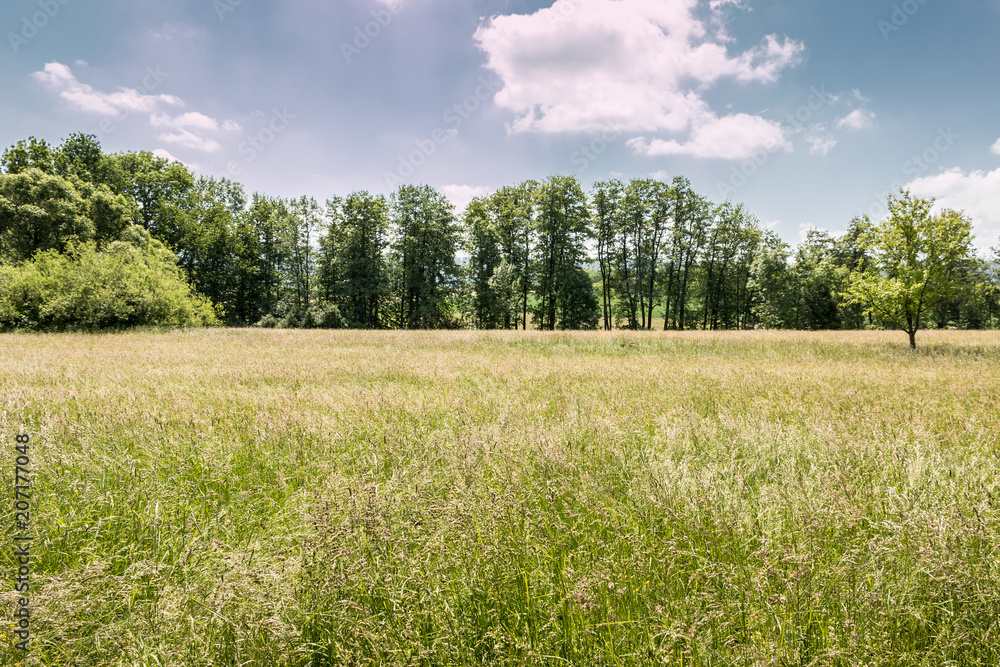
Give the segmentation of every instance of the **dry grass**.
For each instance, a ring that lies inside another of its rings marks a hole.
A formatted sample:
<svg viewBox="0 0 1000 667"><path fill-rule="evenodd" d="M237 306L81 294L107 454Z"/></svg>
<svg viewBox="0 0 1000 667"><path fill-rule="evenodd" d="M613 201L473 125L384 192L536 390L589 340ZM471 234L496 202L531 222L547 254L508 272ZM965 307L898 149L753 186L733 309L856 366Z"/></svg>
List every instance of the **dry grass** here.
<svg viewBox="0 0 1000 667"><path fill-rule="evenodd" d="M117 335L0 335L0 432L8 443L0 483L13 494L13 435L23 426L34 435L34 649L28 657L0 647L0 664L84 665L983 665L1000 663L1000 487L1000 334L963 332L921 332L916 355L896 333L434 333L223 330ZM0 609L10 619L16 595L4 592ZM11 592L14 572L6 546L5 590Z"/></svg>

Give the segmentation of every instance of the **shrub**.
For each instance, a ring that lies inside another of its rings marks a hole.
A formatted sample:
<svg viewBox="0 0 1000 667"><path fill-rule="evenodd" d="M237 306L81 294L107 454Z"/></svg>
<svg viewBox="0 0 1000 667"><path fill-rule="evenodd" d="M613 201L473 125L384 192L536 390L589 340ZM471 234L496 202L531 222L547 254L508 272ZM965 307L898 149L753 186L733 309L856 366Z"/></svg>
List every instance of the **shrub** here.
<svg viewBox="0 0 1000 667"><path fill-rule="evenodd" d="M144 228L129 225L118 240L99 251L92 242L71 246L66 253L49 250L37 253L34 258L18 266L0 266L0 328L46 330L76 328L87 330L117 329L143 325L162 326L202 326L218 324L218 314L209 300L194 294L177 263L176 257L160 242L153 239Z"/></svg>

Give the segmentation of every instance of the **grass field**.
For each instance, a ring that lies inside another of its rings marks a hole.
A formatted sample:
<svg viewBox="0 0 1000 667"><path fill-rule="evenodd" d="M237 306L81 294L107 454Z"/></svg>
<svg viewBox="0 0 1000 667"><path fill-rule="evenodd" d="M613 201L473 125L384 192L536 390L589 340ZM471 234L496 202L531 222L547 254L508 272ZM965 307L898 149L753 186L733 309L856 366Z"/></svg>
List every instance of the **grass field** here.
<svg viewBox="0 0 1000 667"><path fill-rule="evenodd" d="M32 651L23 655L4 633L0 665L913 665L1000 665L1000 333L921 332L915 354L900 333L446 333L202 330L162 334L0 336L0 478L4 497L14 499L15 436L23 425L32 435ZM0 606L6 630L16 607L13 512L6 502Z"/></svg>

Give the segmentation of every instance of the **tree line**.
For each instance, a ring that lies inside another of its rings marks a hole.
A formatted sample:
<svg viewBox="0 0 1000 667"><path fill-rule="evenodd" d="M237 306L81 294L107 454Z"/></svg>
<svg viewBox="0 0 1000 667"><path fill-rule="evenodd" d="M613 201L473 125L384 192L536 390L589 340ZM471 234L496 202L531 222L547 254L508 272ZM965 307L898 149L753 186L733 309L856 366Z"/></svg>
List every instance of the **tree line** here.
<svg viewBox="0 0 1000 667"><path fill-rule="evenodd" d="M225 178L197 177L183 165L143 152L105 153L93 135L74 134L57 147L32 137L8 148L0 159L0 329L112 328L142 324L399 329L471 328L492 329L829 329L942 327L991 328L1000 323L1000 292L996 258L980 258L972 249L971 221L958 212L931 213L930 203L902 193L890 199L891 219L875 223L862 216L851 221L843 236L814 230L794 249L737 203L715 203L695 192L686 178L596 182L588 193L572 175L519 183L473 200L460 214L441 192L427 186L403 185L388 196L361 191L320 203L309 197L287 199L256 193L248 197L241 185Z"/></svg>

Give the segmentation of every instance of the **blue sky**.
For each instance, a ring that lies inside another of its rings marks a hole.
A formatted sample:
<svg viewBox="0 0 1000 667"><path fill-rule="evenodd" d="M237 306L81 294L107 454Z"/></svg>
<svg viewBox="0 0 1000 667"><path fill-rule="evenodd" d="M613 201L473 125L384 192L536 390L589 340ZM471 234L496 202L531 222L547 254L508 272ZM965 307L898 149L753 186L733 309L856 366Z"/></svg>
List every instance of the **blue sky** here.
<svg viewBox="0 0 1000 667"><path fill-rule="evenodd" d="M284 196L314 195L319 200L357 190L390 193L400 182L426 183L441 189L461 207L472 196L509 184L557 173L575 174L587 185L608 178L689 176L698 191L713 199L740 201L791 244L811 226L839 231L859 212L883 216L885 193L902 186L973 216L981 249L995 244L1000 236L1000 0L337 0L177 0L6 0L0 10L0 145L33 135L57 143L72 131L94 132L108 151L148 150L183 161L199 173L232 177L252 191Z"/></svg>

